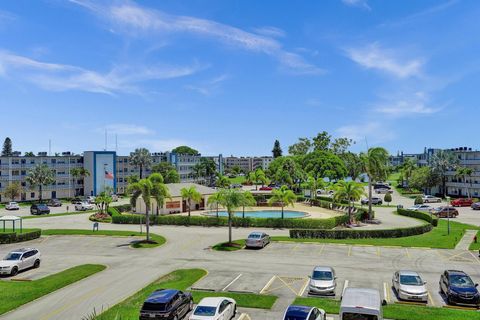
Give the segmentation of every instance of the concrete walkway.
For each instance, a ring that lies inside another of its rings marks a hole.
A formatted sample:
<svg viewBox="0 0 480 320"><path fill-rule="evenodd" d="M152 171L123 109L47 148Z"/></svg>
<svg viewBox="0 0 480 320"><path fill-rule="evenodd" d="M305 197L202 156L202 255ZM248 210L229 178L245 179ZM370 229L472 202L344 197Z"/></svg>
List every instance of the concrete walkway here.
<svg viewBox="0 0 480 320"><path fill-rule="evenodd" d="M474 238L477 233L477 230L466 230L465 234L464 235L460 241L457 244L455 248L457 250L469 250L469 247L471 243L472 243Z"/></svg>

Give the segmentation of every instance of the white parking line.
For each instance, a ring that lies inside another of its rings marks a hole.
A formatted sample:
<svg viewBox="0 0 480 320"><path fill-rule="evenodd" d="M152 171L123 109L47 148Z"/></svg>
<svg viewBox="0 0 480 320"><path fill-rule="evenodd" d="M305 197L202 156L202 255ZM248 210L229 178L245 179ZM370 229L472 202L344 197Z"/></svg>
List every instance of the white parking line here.
<svg viewBox="0 0 480 320"><path fill-rule="evenodd" d="M388 285L385 281L384 284L384 299L388 302L386 303L390 303L391 301L389 291Z"/></svg>
<svg viewBox="0 0 480 320"><path fill-rule="evenodd" d="M310 279L306 279L305 283L303 287L300 292L299 296L303 296L308 286L310 281L308 280Z"/></svg>
<svg viewBox="0 0 480 320"><path fill-rule="evenodd" d="M237 280L243 275L241 274L240 274L235 278L220 291L226 291L228 287L229 287Z"/></svg>
<svg viewBox="0 0 480 320"><path fill-rule="evenodd" d="M260 294L264 293L264 291L266 291L271 285L274 280L275 280L276 276L272 276L272 277L262 289L260 292Z"/></svg>
<svg viewBox="0 0 480 320"><path fill-rule="evenodd" d="M348 280L345 280L344 285L342 292L342 298L343 296L345 291L348 286L349 282Z"/></svg>

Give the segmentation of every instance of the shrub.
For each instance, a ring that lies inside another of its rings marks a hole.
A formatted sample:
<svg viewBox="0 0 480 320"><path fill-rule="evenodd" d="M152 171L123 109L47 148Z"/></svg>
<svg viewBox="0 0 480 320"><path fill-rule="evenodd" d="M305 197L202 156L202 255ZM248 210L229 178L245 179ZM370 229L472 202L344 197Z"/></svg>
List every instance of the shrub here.
<svg viewBox="0 0 480 320"><path fill-rule="evenodd" d="M121 215L121 214L117 208L115 207L109 207L107 212L110 216Z"/></svg>
<svg viewBox="0 0 480 320"><path fill-rule="evenodd" d="M399 215L411 217L423 220L430 223L434 226L438 226L438 219L436 216L425 213L420 211L416 211L403 209L397 209L397 212Z"/></svg>
<svg viewBox="0 0 480 320"><path fill-rule="evenodd" d="M387 192L384 197L384 201L389 204L391 201L392 203L392 197L390 193L388 192Z"/></svg>
<svg viewBox="0 0 480 320"><path fill-rule="evenodd" d="M422 196L419 195L415 197L414 203L415 205L419 205L423 204L423 201Z"/></svg>
<svg viewBox="0 0 480 320"><path fill-rule="evenodd" d="M291 229L289 232L291 238L310 238L333 239L353 239L376 238L394 238L418 235L431 231L433 227L431 224L422 224L424 225L406 228L388 229L381 230L381 229L360 230L344 229L340 230L310 229Z"/></svg>
<svg viewBox="0 0 480 320"><path fill-rule="evenodd" d="M0 233L0 244L4 244L20 242L26 241L39 238L41 235L41 230L39 229L33 229L33 230L21 233L10 232L6 233Z"/></svg>
<svg viewBox="0 0 480 320"><path fill-rule="evenodd" d="M97 213L90 215L89 220L94 222L98 222L109 223L111 222L111 217L109 214L103 213L97 212L99 213Z"/></svg>
<svg viewBox="0 0 480 320"><path fill-rule="evenodd" d="M122 213L127 212L131 212L132 210L132 206L129 204L125 204L121 205L117 205L119 206L111 205L110 208L115 208L118 212Z"/></svg>

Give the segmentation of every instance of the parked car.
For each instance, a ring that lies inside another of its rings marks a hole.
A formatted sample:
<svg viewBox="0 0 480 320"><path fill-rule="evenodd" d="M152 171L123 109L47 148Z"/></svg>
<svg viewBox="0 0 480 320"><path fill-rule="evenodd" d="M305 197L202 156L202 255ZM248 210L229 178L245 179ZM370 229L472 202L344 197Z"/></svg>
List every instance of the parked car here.
<svg viewBox="0 0 480 320"><path fill-rule="evenodd" d="M75 203L75 209L76 211L80 211L93 210L94 208L94 204L93 204L86 202Z"/></svg>
<svg viewBox="0 0 480 320"><path fill-rule="evenodd" d="M32 215L49 214L50 212L50 211L49 207L45 204L32 204L30 208L30 212Z"/></svg>
<svg viewBox="0 0 480 320"><path fill-rule="evenodd" d="M95 202L95 196L87 196L85 199L85 201L91 204L94 204Z"/></svg>
<svg viewBox="0 0 480 320"><path fill-rule="evenodd" d="M479 293L477 289L478 284L475 284L469 276L465 272L456 270L445 270L443 274L441 275L439 283L440 287L440 292L444 294L447 300L448 304L462 304L479 306L480 301L480 297Z"/></svg>
<svg viewBox="0 0 480 320"><path fill-rule="evenodd" d="M9 275L14 276L20 271L30 268L39 268L41 261L41 255L38 249L30 248L21 248L23 249L14 250L7 254L0 262L0 274L5 275Z"/></svg>
<svg viewBox="0 0 480 320"><path fill-rule="evenodd" d="M381 198L377 197L372 197L372 204L375 205L380 205L384 202L383 201ZM364 205L368 205L369 201L369 199L367 198L365 198L361 200L361 204Z"/></svg>
<svg viewBox="0 0 480 320"><path fill-rule="evenodd" d="M430 206L425 204L420 204L422 205L415 205L411 207L410 207L406 210L416 211L429 212L434 208Z"/></svg>
<svg viewBox="0 0 480 320"><path fill-rule="evenodd" d="M442 199L440 198L429 195L425 195L423 196L422 197L423 203L441 203Z"/></svg>
<svg viewBox="0 0 480 320"><path fill-rule="evenodd" d="M267 186L262 186L264 187L260 187L259 190L262 191L270 191L274 188L273 187Z"/></svg>
<svg viewBox="0 0 480 320"><path fill-rule="evenodd" d="M386 189L390 190L391 189L390 185L389 185L385 183L377 183L375 184L374 184L373 188L374 190L381 189Z"/></svg>
<svg viewBox="0 0 480 320"><path fill-rule="evenodd" d="M296 305L290 305L286 310L284 315L283 320L326 320L326 314L324 310L315 307Z"/></svg>
<svg viewBox="0 0 480 320"><path fill-rule="evenodd" d="M448 217L452 218L457 217L459 213L458 210L452 207L449 207L443 206L441 207L435 208L430 211L431 213L439 218L448 218Z"/></svg>
<svg viewBox="0 0 480 320"><path fill-rule="evenodd" d="M191 320L229 320L235 318L237 305L235 300L230 298L222 297L208 297L202 299L195 308L189 318Z"/></svg>
<svg viewBox="0 0 480 320"><path fill-rule="evenodd" d="M476 202L478 203L473 203L471 206L472 209L475 210L480 210L480 202Z"/></svg>
<svg viewBox="0 0 480 320"><path fill-rule="evenodd" d="M72 199L71 202L73 204L79 203L83 201L79 198L77 197L76 197Z"/></svg>
<svg viewBox="0 0 480 320"><path fill-rule="evenodd" d="M163 319L174 320L181 319L187 315L193 308L193 299L191 293L172 289L159 289L150 294L141 307L139 319L141 320L154 319Z"/></svg>
<svg viewBox="0 0 480 320"><path fill-rule="evenodd" d="M247 248L263 248L268 244L270 243L270 236L267 234L263 232L251 232L247 238L245 243Z"/></svg>
<svg viewBox="0 0 480 320"><path fill-rule="evenodd" d="M50 199L47 203L48 206L51 207L58 207L62 206L62 202L60 200L56 199Z"/></svg>
<svg viewBox="0 0 480 320"><path fill-rule="evenodd" d="M313 270L312 275L308 278L310 278L309 285L309 294L334 295L335 295L336 285L336 279L335 272L333 268L329 267L316 266Z"/></svg>
<svg viewBox="0 0 480 320"><path fill-rule="evenodd" d="M11 201L13 202L9 202L5 207L6 210L19 210L20 208L18 203Z"/></svg>
<svg viewBox="0 0 480 320"><path fill-rule="evenodd" d="M111 197L113 202L118 202L119 198L118 195L114 194L112 194Z"/></svg>
<svg viewBox="0 0 480 320"><path fill-rule="evenodd" d="M454 199L451 201L451 205L455 207L468 207L472 205L473 204L473 200L472 199L464 198L457 198L459 199Z"/></svg>
<svg viewBox="0 0 480 320"><path fill-rule="evenodd" d="M375 189L375 191L378 195L379 194L393 193L393 190L385 188L378 188L380 189Z"/></svg>
<svg viewBox="0 0 480 320"><path fill-rule="evenodd" d="M347 287L344 291L341 302L339 315L341 320L353 319L383 320L383 313L382 306L386 302L381 300L379 290L360 288Z"/></svg>
<svg viewBox="0 0 480 320"><path fill-rule="evenodd" d="M402 300L420 301L427 303L428 301L428 292L426 288L426 282L422 280L419 274L413 271L398 271L394 273L392 280L392 286L397 294L398 298Z"/></svg>

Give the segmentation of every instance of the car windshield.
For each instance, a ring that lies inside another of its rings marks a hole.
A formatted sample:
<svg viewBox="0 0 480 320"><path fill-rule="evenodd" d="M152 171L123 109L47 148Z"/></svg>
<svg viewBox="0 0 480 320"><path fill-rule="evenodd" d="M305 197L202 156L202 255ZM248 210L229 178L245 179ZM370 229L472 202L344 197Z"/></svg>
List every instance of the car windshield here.
<svg viewBox="0 0 480 320"><path fill-rule="evenodd" d="M355 313L343 313L342 320L376 320L379 318L375 315L371 315Z"/></svg>
<svg viewBox="0 0 480 320"><path fill-rule="evenodd" d="M5 260L12 261L19 260L22 255L23 254L19 253L11 252L13 253L9 253L4 259Z"/></svg>
<svg viewBox="0 0 480 320"><path fill-rule="evenodd" d="M261 235L259 234L250 234L248 238L253 239L257 239L261 238Z"/></svg>
<svg viewBox="0 0 480 320"><path fill-rule="evenodd" d="M216 311L216 309L215 307L207 306L197 306L194 312L194 315L201 316L214 316Z"/></svg>
<svg viewBox="0 0 480 320"><path fill-rule="evenodd" d="M474 286L474 284L470 278L471 277L469 277L465 275L451 275L450 278L450 283L455 286L458 287L470 287Z"/></svg>
<svg viewBox="0 0 480 320"><path fill-rule="evenodd" d="M418 286L423 285L423 282L419 276L411 275L400 275L400 283L404 285Z"/></svg>
<svg viewBox="0 0 480 320"><path fill-rule="evenodd" d="M332 280L333 278L333 273L330 271L314 271L312 277L313 280Z"/></svg>

